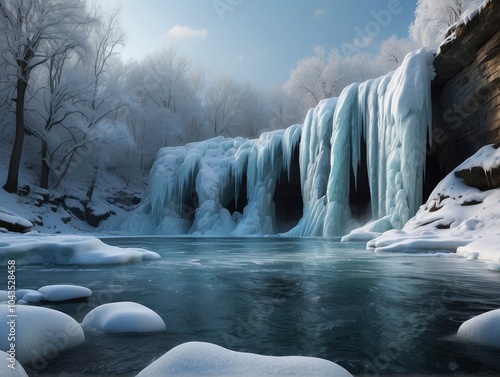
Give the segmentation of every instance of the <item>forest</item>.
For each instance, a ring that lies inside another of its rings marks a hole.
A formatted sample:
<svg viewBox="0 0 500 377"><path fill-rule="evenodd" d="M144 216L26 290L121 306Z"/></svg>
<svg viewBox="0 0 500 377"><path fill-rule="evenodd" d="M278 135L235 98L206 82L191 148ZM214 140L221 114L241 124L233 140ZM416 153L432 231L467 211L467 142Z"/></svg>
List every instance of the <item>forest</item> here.
<svg viewBox="0 0 500 377"><path fill-rule="evenodd" d="M323 99L337 96L349 84L377 77L397 68L408 52L422 46L437 48L448 27L457 21L461 14L479 4L478 0L418 1L414 22L410 27L408 38L399 38L394 35L382 43L376 56L357 48L349 54L338 49L328 51L318 45L310 55L297 62L285 83L269 88L261 88L217 72L217 68L183 55L177 45L169 45L139 61L124 61L120 53L128 38L120 23L121 7L105 11L99 3L82 0L1 0L0 5L0 78L0 132L3 148L13 148L4 154L10 158L8 176L3 187L7 192L17 192L19 185L19 169L32 173L32 183L43 188L57 189L64 182L76 182L88 188L87 193L90 199L98 174L112 174L129 183L131 176L144 181L160 148L221 136L254 138L266 131L284 128L303 121L308 109L317 105Z"/></svg>

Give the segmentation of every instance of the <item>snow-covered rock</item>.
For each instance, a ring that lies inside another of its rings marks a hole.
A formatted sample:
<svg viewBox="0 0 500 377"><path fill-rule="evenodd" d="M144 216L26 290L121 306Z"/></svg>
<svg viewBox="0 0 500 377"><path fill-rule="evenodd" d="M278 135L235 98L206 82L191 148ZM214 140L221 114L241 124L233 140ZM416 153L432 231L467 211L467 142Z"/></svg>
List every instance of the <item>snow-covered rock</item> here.
<svg viewBox="0 0 500 377"><path fill-rule="evenodd" d="M108 245L94 237L86 236L64 236L60 235L54 236L35 234L29 234L21 236L11 235L3 237L0 243L0 265L6 265L8 259L15 258L17 264L35 264L48 263L60 265L88 265L111 264L121 264L160 259L160 257L157 253L143 249L133 248L122 248Z"/></svg>
<svg viewBox="0 0 500 377"><path fill-rule="evenodd" d="M465 321L458 330L457 335L458 338L464 341L492 347L500 348L500 309L496 309L482 314Z"/></svg>
<svg viewBox="0 0 500 377"><path fill-rule="evenodd" d="M3 351L0 351L0 376L5 377L28 377L28 376L22 366L14 359L13 361L9 354Z"/></svg>
<svg viewBox="0 0 500 377"><path fill-rule="evenodd" d="M500 264L500 187L482 191L480 188L468 186L462 178L463 172L458 178L455 172L480 169L488 174L500 166L500 149L490 145L482 148L475 154L460 165L437 185L427 201L401 231L388 231L381 236L368 242L367 247L374 249L379 252L390 251L447 250L453 252L458 251L460 255L467 257L474 252L479 253L478 259Z"/></svg>
<svg viewBox="0 0 500 377"><path fill-rule="evenodd" d="M98 331L114 333L136 333L159 332L167 330L164 322L158 314L152 310L140 304L132 302L119 302L117 303L111 303L102 305L94 309L86 315L82 323L82 327L86 328L90 328Z"/></svg>
<svg viewBox="0 0 500 377"><path fill-rule="evenodd" d="M92 295L92 291L88 288L80 286L72 285L50 285L42 287L37 290L43 295L44 301L55 302L74 300L87 299Z"/></svg>
<svg viewBox="0 0 500 377"><path fill-rule="evenodd" d="M69 316L61 312L47 308L30 306L15 306L17 318L8 317L8 305L0 305L0 350L9 352L10 343L8 340L8 336L11 326L13 326L11 321L15 319L15 334L16 338L15 345L16 359L22 364L32 363L35 366L45 362L59 352L78 345L84 342L85 338L83 330L78 322Z"/></svg>
<svg viewBox="0 0 500 377"><path fill-rule="evenodd" d="M279 376L296 377L353 377L348 371L335 363L322 359L310 357L294 356L277 357L238 352L232 351L213 344L198 342L188 342L174 348L140 372L136 377L161 377L165 376L180 377L203 377L207 376L228 377L275 377Z"/></svg>
<svg viewBox="0 0 500 377"><path fill-rule="evenodd" d="M24 233L30 230L34 226L31 222L12 211L6 208L0 207L0 228L4 228L10 231Z"/></svg>

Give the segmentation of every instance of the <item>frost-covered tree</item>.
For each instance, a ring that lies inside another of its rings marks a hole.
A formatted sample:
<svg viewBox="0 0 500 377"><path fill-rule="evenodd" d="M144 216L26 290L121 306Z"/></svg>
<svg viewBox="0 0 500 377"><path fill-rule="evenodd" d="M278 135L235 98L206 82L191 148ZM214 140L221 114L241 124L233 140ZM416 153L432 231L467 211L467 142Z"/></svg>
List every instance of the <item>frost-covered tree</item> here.
<svg viewBox="0 0 500 377"><path fill-rule="evenodd" d="M381 59L381 64L389 70L394 70L398 68L401 64L408 53L416 49L416 44L408 39L404 38L399 38L395 35L393 35L386 40L382 42L379 53L379 59Z"/></svg>
<svg viewBox="0 0 500 377"><path fill-rule="evenodd" d="M295 124L300 123L304 120L305 114L301 112L296 100L293 97L288 95L282 86L274 86L269 90L268 97L270 109L269 129L283 129Z"/></svg>
<svg viewBox="0 0 500 377"><path fill-rule="evenodd" d="M419 44L426 47L437 48L444 39L447 29L458 21L461 15L465 12L473 9L481 4L484 0L418 0L417 7L415 13L415 20L410 26L410 34L412 39Z"/></svg>
<svg viewBox="0 0 500 377"><path fill-rule="evenodd" d="M9 73L9 79L16 91L15 101L15 138L11 155L7 180L4 189L9 192L17 192L19 170L25 132L25 112L26 94L32 71L47 62L53 57L84 46L86 42L86 32L91 22L86 9L85 0L0 0L0 35L4 41L1 45L5 48L1 53L6 69Z"/></svg>
<svg viewBox="0 0 500 377"><path fill-rule="evenodd" d="M30 111L27 116L26 128L40 140L41 146L41 163L40 186L48 189L50 171L57 175L65 159L56 157L65 154L65 150L71 145L78 142L81 132L75 125L81 117L82 111L82 104L88 97L90 87L80 65L80 60L78 56L69 51L65 53L51 57L42 68L33 84L35 94L28 107Z"/></svg>
<svg viewBox="0 0 500 377"><path fill-rule="evenodd" d="M320 100L327 98L338 96L346 83L347 75L347 69L346 60L337 49L334 49L327 55L323 47L317 46L314 51L314 55L306 58L298 62L297 67L293 70L289 79L285 84L285 88L289 94L292 94L301 100L304 104L304 109L312 107L318 104Z"/></svg>
<svg viewBox="0 0 500 377"><path fill-rule="evenodd" d="M212 130L212 134L216 136L222 135L235 136L242 133L242 119L243 109L248 100L248 91L245 91L241 84L230 77L225 75L216 76L207 88L205 96L205 105L207 109L209 123Z"/></svg>

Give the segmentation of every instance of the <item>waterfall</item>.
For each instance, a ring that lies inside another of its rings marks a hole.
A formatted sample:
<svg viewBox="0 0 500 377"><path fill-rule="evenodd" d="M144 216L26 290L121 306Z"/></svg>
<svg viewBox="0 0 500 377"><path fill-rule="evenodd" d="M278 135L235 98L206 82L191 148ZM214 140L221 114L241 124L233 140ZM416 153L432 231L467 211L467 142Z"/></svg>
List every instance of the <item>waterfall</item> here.
<svg viewBox="0 0 500 377"><path fill-rule="evenodd" d="M370 206L367 220L373 220L371 228L401 228L416 212L421 203L427 143L431 141L431 110L430 87L433 76L433 54L423 49L408 54L400 68L384 76L345 88L338 98L325 99L308 112L303 125L294 125L285 130L279 130L265 133L255 140L220 137L179 147L168 147L160 150L150 173L150 185L140 206L131 213L110 222L106 227L137 234L231 236L268 235L277 233L275 198L278 182L300 180L302 203L289 203L290 207L301 205L302 217L295 226L282 235L289 236L341 236L362 225L352 214L350 193L357 190L360 181L359 168L365 166ZM293 178L294 156L298 156L299 175ZM237 207L242 198L244 208Z"/></svg>

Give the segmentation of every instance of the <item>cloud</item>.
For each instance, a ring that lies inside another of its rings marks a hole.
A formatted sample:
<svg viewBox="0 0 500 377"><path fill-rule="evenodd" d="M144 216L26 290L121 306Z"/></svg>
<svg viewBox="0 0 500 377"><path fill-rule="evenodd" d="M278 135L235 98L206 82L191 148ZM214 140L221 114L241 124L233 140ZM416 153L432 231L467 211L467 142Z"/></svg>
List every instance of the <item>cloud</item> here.
<svg viewBox="0 0 500 377"><path fill-rule="evenodd" d="M325 15L326 11L324 9L320 8L316 9L313 13L313 18L317 18L316 19L320 18Z"/></svg>
<svg viewBox="0 0 500 377"><path fill-rule="evenodd" d="M239 55L238 57L237 55L237 60L241 61L244 60L244 55Z"/></svg>
<svg viewBox="0 0 500 377"><path fill-rule="evenodd" d="M167 33L167 36L172 37L178 39L206 39L208 35L208 29L193 29L187 26L174 25Z"/></svg>

